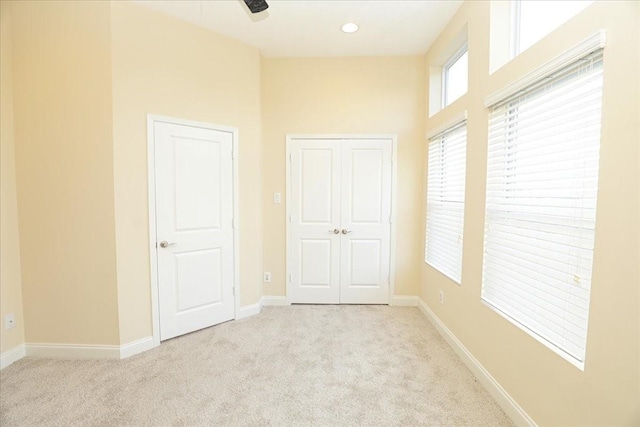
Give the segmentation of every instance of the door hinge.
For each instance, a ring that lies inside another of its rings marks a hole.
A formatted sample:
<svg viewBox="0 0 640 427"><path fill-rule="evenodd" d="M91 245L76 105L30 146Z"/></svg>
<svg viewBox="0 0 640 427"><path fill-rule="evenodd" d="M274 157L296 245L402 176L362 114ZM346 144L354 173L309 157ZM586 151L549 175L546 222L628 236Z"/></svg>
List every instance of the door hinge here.
<svg viewBox="0 0 640 427"><path fill-rule="evenodd" d="M391 225L392 221L392 217L390 214L389 218L389 222Z"/></svg>
<svg viewBox="0 0 640 427"><path fill-rule="evenodd" d="M390 284L390 274L387 278L388 280L388 284Z"/></svg>
<svg viewBox="0 0 640 427"><path fill-rule="evenodd" d="M235 159L235 152L233 148L232 147L231 153L232 159Z"/></svg>
<svg viewBox="0 0 640 427"><path fill-rule="evenodd" d="M289 283L293 282L292 281L292 276L290 272L288 275Z"/></svg>
<svg viewBox="0 0 640 427"><path fill-rule="evenodd" d="M232 228L235 229L235 218L233 218L232 221Z"/></svg>
<svg viewBox="0 0 640 427"><path fill-rule="evenodd" d="M292 223L292 214L289 214L289 218L287 219L289 219L289 223Z"/></svg>
<svg viewBox="0 0 640 427"><path fill-rule="evenodd" d="M232 287L233 294L235 297L236 293L235 286Z"/></svg>
<svg viewBox="0 0 640 427"><path fill-rule="evenodd" d="M290 153L289 156L289 162L292 162L292 153Z"/></svg>

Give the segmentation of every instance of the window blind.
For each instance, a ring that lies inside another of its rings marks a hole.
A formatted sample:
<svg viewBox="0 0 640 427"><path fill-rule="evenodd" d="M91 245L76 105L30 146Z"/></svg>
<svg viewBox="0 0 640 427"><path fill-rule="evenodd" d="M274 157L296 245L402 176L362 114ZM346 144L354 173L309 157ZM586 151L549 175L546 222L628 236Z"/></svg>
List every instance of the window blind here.
<svg viewBox="0 0 640 427"><path fill-rule="evenodd" d="M458 283L461 283L463 235L465 184L466 152L466 121L464 121L431 138L428 148L427 216L426 221L425 254L425 262Z"/></svg>
<svg viewBox="0 0 640 427"><path fill-rule="evenodd" d="M489 132L482 299L501 314L582 369L585 356L596 215L602 96L602 53L600 49L526 88L517 94L495 105L490 114Z"/></svg>

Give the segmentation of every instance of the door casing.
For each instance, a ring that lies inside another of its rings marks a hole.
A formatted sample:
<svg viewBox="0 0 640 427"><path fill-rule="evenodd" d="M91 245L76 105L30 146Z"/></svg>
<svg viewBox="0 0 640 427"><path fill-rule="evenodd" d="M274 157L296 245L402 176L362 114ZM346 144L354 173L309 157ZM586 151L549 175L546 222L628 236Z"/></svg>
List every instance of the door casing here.
<svg viewBox="0 0 640 427"><path fill-rule="evenodd" d="M286 283L286 304L291 304L290 298L292 282L291 277L291 271L293 263L292 254L293 243L292 239L291 220L291 211L292 207L290 202L292 193L291 184L291 161L293 142L295 140L333 140L356 139L380 139L392 141L391 212L390 261L389 305L393 305L393 298L395 294L395 272L396 256L395 252L396 244L396 197L397 191L396 187L397 181L397 135L393 134L286 134L286 141L286 215L285 219L286 225L286 275L285 279Z"/></svg>
<svg viewBox="0 0 640 427"><path fill-rule="evenodd" d="M157 243L155 161L155 145L154 124L158 122L202 128L232 133L233 141L232 157L233 181L233 219L234 264L233 268L234 274L234 293L235 299L234 316L236 320L240 312L240 295L239 240L239 210L238 145L238 129L233 127L151 114L147 114L147 139L148 173L149 248L151 288L152 335L154 347L160 345L160 324L159 301Z"/></svg>

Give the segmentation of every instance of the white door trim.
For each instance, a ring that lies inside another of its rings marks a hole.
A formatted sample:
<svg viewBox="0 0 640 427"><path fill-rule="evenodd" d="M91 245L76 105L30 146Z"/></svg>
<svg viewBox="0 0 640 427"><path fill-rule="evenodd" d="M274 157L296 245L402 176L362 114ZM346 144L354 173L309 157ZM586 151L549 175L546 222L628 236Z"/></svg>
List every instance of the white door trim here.
<svg viewBox="0 0 640 427"><path fill-rule="evenodd" d="M233 135L233 147L232 151L233 165L233 207L234 265L234 318L237 319L240 311L240 294L239 241L239 196L238 155L238 129L233 127L151 114L147 114L147 123L148 175L149 240L149 250L151 285L152 333L154 347L160 345L160 327L158 277L158 263L156 245L156 234L157 226L156 222L155 161L155 146L154 123L159 122L228 132Z"/></svg>
<svg viewBox="0 0 640 427"><path fill-rule="evenodd" d="M391 225L390 248L390 272L389 295L389 305L393 304L395 292L396 241L396 227L397 219L396 214L397 174L397 134L286 134L286 141L286 215L285 219L286 225L286 292L287 304L290 303L289 297L291 294L291 279L292 253L291 249L293 246L292 237L292 233L290 225L291 211L291 160L293 140L307 139L312 140L351 139L383 139L392 141L392 172L391 195Z"/></svg>

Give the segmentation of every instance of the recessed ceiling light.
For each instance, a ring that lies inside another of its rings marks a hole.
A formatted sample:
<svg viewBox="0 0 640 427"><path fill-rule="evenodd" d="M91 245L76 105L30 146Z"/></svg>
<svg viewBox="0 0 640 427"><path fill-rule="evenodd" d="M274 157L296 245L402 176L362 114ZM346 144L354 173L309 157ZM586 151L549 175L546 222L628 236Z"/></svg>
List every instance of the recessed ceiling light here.
<svg viewBox="0 0 640 427"><path fill-rule="evenodd" d="M341 29L344 33L353 33L357 31L358 31L359 28L357 24L350 22L351 23L347 23L342 26Z"/></svg>

